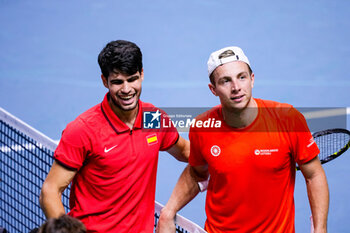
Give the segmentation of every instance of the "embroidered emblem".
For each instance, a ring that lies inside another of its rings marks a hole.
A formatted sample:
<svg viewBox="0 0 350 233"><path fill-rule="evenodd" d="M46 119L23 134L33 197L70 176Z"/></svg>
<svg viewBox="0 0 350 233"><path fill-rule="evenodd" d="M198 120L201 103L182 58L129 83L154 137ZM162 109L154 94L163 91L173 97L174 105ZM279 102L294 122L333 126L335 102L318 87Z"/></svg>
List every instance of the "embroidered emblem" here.
<svg viewBox="0 0 350 233"><path fill-rule="evenodd" d="M216 145L215 145L211 147L211 154L216 157L220 155L221 151L220 147Z"/></svg>
<svg viewBox="0 0 350 233"><path fill-rule="evenodd" d="M152 145L158 143L157 135L153 134L152 135L146 136L146 138L148 145Z"/></svg>

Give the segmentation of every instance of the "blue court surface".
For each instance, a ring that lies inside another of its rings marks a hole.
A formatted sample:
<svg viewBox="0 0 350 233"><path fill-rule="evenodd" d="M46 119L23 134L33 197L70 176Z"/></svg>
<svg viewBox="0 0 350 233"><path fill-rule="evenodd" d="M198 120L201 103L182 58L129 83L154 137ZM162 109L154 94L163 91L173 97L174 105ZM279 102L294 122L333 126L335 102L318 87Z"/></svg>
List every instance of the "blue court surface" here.
<svg viewBox="0 0 350 233"><path fill-rule="evenodd" d="M250 60L255 76L254 97L288 103L298 107L350 107L350 78L347 70L350 66L350 2L341 0L329 1L259 1L199 0L159 1L81 1L52 1L0 0L0 106L53 139L58 140L67 123L84 111L101 101L106 91L102 84L96 56L108 41L119 39L130 40L139 45L144 55L144 79L141 99L160 107L209 107L217 105L220 101L209 91L206 63L210 52L226 46L235 45L242 47ZM330 190L329 232L349 232L348 225L350 206L350 167L350 151L324 166L328 179ZM159 162L156 199L163 204L167 201L177 180L185 165L178 162L166 153L161 153ZM309 232L310 226L309 218L310 212L303 176L298 171L295 189L296 223L296 233ZM205 194L202 193L179 213L203 227L205 220Z"/></svg>

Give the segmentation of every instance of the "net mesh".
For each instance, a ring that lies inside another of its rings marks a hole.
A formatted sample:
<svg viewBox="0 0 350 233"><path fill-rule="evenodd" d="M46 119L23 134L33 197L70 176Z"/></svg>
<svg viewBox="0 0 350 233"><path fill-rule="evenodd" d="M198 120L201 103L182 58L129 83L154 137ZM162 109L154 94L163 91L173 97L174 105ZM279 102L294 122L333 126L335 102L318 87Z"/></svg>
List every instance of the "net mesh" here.
<svg viewBox="0 0 350 233"><path fill-rule="evenodd" d="M10 232L28 232L32 229L39 226L46 220L40 208L38 200L42 184L48 172L53 161L53 152L45 147L41 144L6 123L0 119L0 168L1 180L0 193L1 209L0 224ZM68 198L69 188L64 191L62 201L67 211L68 209Z"/></svg>
<svg viewBox="0 0 350 233"><path fill-rule="evenodd" d="M48 173L53 162L53 154L54 152L50 143L45 141L45 136L36 140L31 134L33 130L34 135L39 133L26 124L21 122L0 108L0 227L4 228L9 232L28 232L40 226L45 221L45 217L39 205L39 197L42 184ZM192 232L197 233L205 232L202 228L181 216L177 215L177 233L188 233ZM67 213L69 210L69 196L70 186L64 192L62 196L62 201ZM156 202L155 205L155 227L158 221L160 212L162 205Z"/></svg>

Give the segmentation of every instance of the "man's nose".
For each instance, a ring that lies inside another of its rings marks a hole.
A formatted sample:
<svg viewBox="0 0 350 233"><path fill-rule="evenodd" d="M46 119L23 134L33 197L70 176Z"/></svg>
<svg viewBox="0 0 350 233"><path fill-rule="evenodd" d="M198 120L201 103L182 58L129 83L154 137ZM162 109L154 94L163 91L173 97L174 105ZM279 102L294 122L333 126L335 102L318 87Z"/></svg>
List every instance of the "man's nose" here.
<svg viewBox="0 0 350 233"><path fill-rule="evenodd" d="M240 91L241 89L241 88L237 80L233 80L231 86L231 91L232 93L236 93Z"/></svg>
<svg viewBox="0 0 350 233"><path fill-rule="evenodd" d="M131 91L131 87L129 83L128 82L124 82L121 89L122 93L129 93Z"/></svg>

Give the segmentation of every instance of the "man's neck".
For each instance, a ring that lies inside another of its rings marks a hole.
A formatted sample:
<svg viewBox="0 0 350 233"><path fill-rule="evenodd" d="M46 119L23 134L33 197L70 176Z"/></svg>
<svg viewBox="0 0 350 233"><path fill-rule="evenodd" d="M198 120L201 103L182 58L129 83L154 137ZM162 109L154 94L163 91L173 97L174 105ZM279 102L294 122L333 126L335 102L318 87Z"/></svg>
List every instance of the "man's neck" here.
<svg viewBox="0 0 350 233"><path fill-rule="evenodd" d="M116 106L112 101L113 100L108 100L109 104L113 111L120 120L124 123L131 129L132 129L136 120L137 114L138 114L139 104L133 109L128 111L125 111Z"/></svg>
<svg viewBox="0 0 350 233"><path fill-rule="evenodd" d="M252 98L249 105L245 108L241 110L234 109L228 108L222 108L222 112L225 123L230 126L234 128L243 128L249 126L256 118L258 114L258 107L256 101Z"/></svg>

